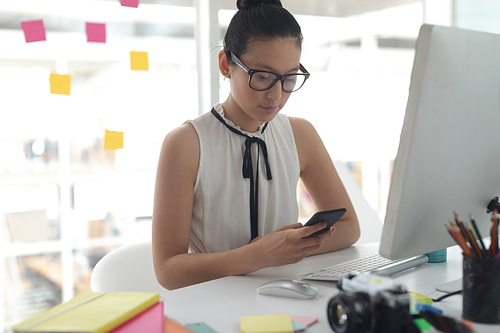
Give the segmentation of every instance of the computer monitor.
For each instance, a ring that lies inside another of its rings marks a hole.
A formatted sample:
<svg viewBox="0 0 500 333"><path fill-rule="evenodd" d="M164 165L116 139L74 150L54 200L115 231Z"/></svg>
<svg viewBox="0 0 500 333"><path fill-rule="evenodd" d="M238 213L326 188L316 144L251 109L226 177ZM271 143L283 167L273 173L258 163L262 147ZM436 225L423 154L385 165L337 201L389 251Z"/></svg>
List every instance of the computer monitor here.
<svg viewBox="0 0 500 333"><path fill-rule="evenodd" d="M395 162L379 252L384 257L396 259L428 253L456 245L444 226L448 219L452 220L454 211L465 221L469 221L469 213L475 217L484 238L490 235L491 215L487 213L487 207L491 200L500 194L500 35L447 27L423 25L418 37L406 111L398 152Z"/></svg>

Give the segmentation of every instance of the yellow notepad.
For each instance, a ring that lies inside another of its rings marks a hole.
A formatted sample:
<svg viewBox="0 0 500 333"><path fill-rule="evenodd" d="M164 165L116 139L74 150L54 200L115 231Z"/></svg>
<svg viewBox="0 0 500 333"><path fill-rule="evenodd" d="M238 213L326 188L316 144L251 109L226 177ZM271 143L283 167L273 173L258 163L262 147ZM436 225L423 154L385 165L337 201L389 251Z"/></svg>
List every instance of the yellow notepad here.
<svg viewBox="0 0 500 333"><path fill-rule="evenodd" d="M249 316L240 318L240 327L242 333L293 333L294 331L292 323L289 315L263 315L261 316Z"/></svg>
<svg viewBox="0 0 500 333"><path fill-rule="evenodd" d="M54 307L40 314L13 327L14 332L85 332L98 333L107 332L139 314L159 301L159 294L155 293L135 292L112 292L106 293L88 292L77 296L67 302Z"/></svg>

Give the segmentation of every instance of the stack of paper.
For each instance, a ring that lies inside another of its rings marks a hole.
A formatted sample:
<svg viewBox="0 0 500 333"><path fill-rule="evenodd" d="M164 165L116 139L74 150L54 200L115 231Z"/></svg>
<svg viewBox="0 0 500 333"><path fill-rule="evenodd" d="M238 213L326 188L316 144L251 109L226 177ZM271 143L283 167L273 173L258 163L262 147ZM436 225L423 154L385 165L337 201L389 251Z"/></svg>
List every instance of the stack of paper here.
<svg viewBox="0 0 500 333"><path fill-rule="evenodd" d="M160 301L148 309L139 314L113 330L109 333L135 333L139 332L158 333L163 333L164 324L163 303L160 299Z"/></svg>
<svg viewBox="0 0 500 333"><path fill-rule="evenodd" d="M260 316L249 316L240 318L241 322L241 332L244 333L293 333L294 329L290 317L287 315L275 315L269 316L264 315Z"/></svg>
<svg viewBox="0 0 500 333"><path fill-rule="evenodd" d="M275 313L272 315L263 315L240 317L240 325L241 333L286 333L301 332L307 329L307 327L318 321L319 318Z"/></svg>

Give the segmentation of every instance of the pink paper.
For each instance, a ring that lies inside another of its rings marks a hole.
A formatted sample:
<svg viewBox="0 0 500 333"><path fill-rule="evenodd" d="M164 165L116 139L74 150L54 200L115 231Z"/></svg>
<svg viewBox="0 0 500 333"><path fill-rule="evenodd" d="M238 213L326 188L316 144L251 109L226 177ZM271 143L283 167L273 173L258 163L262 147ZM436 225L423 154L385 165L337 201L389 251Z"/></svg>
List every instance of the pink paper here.
<svg viewBox="0 0 500 333"><path fill-rule="evenodd" d="M46 39L45 29L42 20L35 20L33 21L27 21L21 22L21 26L24 32L26 41L27 43L32 42L41 41L45 41Z"/></svg>
<svg viewBox="0 0 500 333"><path fill-rule="evenodd" d="M106 28L105 24L99 23L86 23L86 27L87 39L88 42L96 42L105 43L106 41Z"/></svg>
<svg viewBox="0 0 500 333"><path fill-rule="evenodd" d="M311 317L295 315L289 315L291 319L292 320L297 322L301 324L306 326L310 326L318 321L318 318L316 317ZM281 314L283 313L274 313L274 315Z"/></svg>
<svg viewBox="0 0 500 333"><path fill-rule="evenodd" d="M164 333L164 327L163 302L161 300L157 303L130 320L114 329L109 333L135 333L139 332L158 333Z"/></svg>
<svg viewBox="0 0 500 333"><path fill-rule="evenodd" d="M120 2L122 6L133 7L137 8L139 4L139 0L120 0Z"/></svg>

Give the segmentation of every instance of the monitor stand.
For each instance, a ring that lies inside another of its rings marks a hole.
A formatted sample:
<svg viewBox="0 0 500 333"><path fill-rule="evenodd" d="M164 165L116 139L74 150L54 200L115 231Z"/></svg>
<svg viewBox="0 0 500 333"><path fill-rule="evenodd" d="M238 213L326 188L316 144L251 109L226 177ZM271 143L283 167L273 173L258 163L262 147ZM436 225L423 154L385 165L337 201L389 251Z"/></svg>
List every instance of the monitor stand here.
<svg viewBox="0 0 500 333"><path fill-rule="evenodd" d="M456 292L462 290L462 278L452 281L436 286L436 290L445 293L449 293Z"/></svg>
<svg viewBox="0 0 500 333"><path fill-rule="evenodd" d="M436 286L436 290L445 293L449 293L456 292L462 290L462 278L452 281ZM426 254L429 258L429 262L434 263L445 262L447 259L447 249L443 249L441 250L436 251Z"/></svg>

